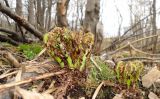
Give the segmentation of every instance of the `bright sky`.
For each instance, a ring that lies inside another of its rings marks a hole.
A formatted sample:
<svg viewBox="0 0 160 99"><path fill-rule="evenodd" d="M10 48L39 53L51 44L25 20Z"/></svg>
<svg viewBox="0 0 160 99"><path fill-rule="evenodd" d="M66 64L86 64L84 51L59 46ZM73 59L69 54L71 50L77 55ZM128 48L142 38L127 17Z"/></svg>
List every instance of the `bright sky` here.
<svg viewBox="0 0 160 99"><path fill-rule="evenodd" d="M122 27L128 26L129 24L129 9L127 4L127 0L103 0L101 4L103 5L102 18L104 26L104 30L105 36L112 36L117 35L119 23L117 22L120 22L119 18L116 16L120 16L119 15L116 10L116 7L114 6L117 6L121 14L124 19L123 20Z"/></svg>
<svg viewBox="0 0 160 99"><path fill-rule="evenodd" d="M124 33L123 29L124 27L128 27L130 22L130 13L128 3L129 0L101 0L101 6L102 8L100 12L101 12L102 20L102 21L104 25L104 33L105 37L108 37L117 35L119 25L120 21L119 14L116 9L116 5L119 10L123 18L122 29L121 33ZM71 12L74 11L74 12L70 14L68 19L74 18L73 17L75 13L75 11L76 9L74 7L75 3L74 1L77 1L75 0L71 0L69 8ZM157 27L160 28L160 17L158 13L157 18ZM160 10L160 0L155 0L157 1L156 6L159 12ZM10 0L10 4L11 3L14 8L15 6L15 0ZM56 11L52 12L55 13L55 12ZM135 0L131 0L133 1ZM145 0L147 1L149 0ZM75 10L74 10L72 9L75 9ZM68 13L70 13L69 11Z"/></svg>
<svg viewBox="0 0 160 99"><path fill-rule="evenodd" d="M124 30L123 32L123 27L125 27L129 26L130 20L130 15L128 3L129 0L102 0L101 5L103 5L103 9L102 16L104 27L104 31L105 37L112 36L114 36L118 34L117 31L118 33L118 28L120 20L118 17L119 15L117 11L115 6L117 6L123 18L122 29L121 33L122 32L123 34ZM157 15L157 27L160 28L160 16ZM156 0L157 1L157 5L156 6L158 10L160 7L160 0Z"/></svg>

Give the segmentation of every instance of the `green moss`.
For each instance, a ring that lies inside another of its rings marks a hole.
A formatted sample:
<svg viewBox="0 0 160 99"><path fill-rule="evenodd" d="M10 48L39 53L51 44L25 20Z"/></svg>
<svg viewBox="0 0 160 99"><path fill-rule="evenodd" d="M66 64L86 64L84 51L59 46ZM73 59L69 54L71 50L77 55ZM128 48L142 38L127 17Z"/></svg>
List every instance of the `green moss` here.
<svg viewBox="0 0 160 99"><path fill-rule="evenodd" d="M109 68L109 65L104 62L99 58L95 58L94 60L97 64L99 66L100 70L98 69L96 69L98 68L94 66L94 63L93 66L92 65L91 69L89 76L89 80L90 79L95 82L99 82L100 80L100 82L104 80L109 80L113 81L115 78L116 77L113 69Z"/></svg>
<svg viewBox="0 0 160 99"><path fill-rule="evenodd" d="M41 45L37 43L32 43L34 44L22 44L18 46L18 49L23 52L23 53L27 59L31 60L32 59L39 53L41 53L39 52L43 49Z"/></svg>

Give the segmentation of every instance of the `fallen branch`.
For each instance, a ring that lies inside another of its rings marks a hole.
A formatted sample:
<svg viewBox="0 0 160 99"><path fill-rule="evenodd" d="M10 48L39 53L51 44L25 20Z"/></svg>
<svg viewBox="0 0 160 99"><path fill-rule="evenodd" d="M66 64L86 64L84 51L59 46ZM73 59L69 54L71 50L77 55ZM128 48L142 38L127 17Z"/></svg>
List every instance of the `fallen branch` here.
<svg viewBox="0 0 160 99"><path fill-rule="evenodd" d="M61 70L61 71L53 73L46 73L42 75L36 76L38 77L33 77L20 81L10 83L6 84L0 85L0 90L1 90L12 87L20 85L27 83L31 83L30 82L38 80L47 78L53 76L58 75L60 75L66 72L63 70Z"/></svg>
<svg viewBox="0 0 160 99"><path fill-rule="evenodd" d="M10 64L14 64L12 65L16 68L22 67L21 66L17 59L9 52L4 52L4 55L7 60L10 60L8 61L12 63Z"/></svg>
<svg viewBox="0 0 160 99"><path fill-rule="evenodd" d="M7 34L15 36L20 36L15 32L10 30L2 27L0 27L0 31L3 32L7 33Z"/></svg>
<svg viewBox="0 0 160 99"><path fill-rule="evenodd" d="M154 14L150 14L146 16L140 20L136 23L123 33L123 35L119 38L123 38L128 32L129 34L129 30L130 31L136 27L141 21L143 21L152 15ZM116 43L122 42L118 40L120 39L118 38L119 39L115 39L110 46L104 49L104 50L108 50L107 49L112 47L112 46L116 45Z"/></svg>
<svg viewBox="0 0 160 99"><path fill-rule="evenodd" d="M133 44L146 39L156 37L159 35L152 35L147 37L141 38L140 39L130 42L129 42L125 45L110 53L110 55L112 55L120 51L121 50L130 46L130 44Z"/></svg>
<svg viewBox="0 0 160 99"><path fill-rule="evenodd" d="M131 43L130 46L134 51L147 55L152 56L159 56L160 58L160 54L151 54L140 50L135 48Z"/></svg>
<svg viewBox="0 0 160 99"><path fill-rule="evenodd" d="M0 74L0 79L4 78L8 76L14 75L14 74L18 73L18 71L14 71L14 72L9 73L1 75Z"/></svg>
<svg viewBox="0 0 160 99"><path fill-rule="evenodd" d="M33 25L32 25L27 21L23 18L19 16L13 11L8 7L4 5L2 1L0 1L0 11L5 14L11 18L20 25L24 27L26 30L30 31L30 33L31 33L37 37L41 40L43 39L43 36L41 32L35 29Z"/></svg>
<svg viewBox="0 0 160 99"><path fill-rule="evenodd" d="M122 61L135 60L151 60L149 61L159 60L160 63L160 58L155 58L143 57L129 57L125 58L121 58L116 61Z"/></svg>
<svg viewBox="0 0 160 99"><path fill-rule="evenodd" d="M0 35L0 41L3 42L7 42L14 45L18 46L20 43L16 41L15 41L9 37L2 35Z"/></svg>

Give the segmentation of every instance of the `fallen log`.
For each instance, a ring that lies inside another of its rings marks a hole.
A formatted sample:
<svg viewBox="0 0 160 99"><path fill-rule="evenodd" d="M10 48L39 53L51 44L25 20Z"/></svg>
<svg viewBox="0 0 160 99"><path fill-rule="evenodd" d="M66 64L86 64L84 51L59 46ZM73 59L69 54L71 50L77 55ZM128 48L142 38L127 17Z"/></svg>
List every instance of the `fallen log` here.
<svg viewBox="0 0 160 99"><path fill-rule="evenodd" d="M43 39L43 35L42 34L39 30L35 29L33 25L32 25L26 20L18 15L8 7L4 5L2 1L0 1L0 12L1 12L5 14L15 21L16 22L27 30L31 33L37 37L41 40Z"/></svg>
<svg viewBox="0 0 160 99"><path fill-rule="evenodd" d="M6 36L2 35L0 35L0 41L5 42L7 42L14 45L18 46L20 43L15 41L12 39Z"/></svg>
<svg viewBox="0 0 160 99"><path fill-rule="evenodd" d="M1 27L0 26L0 31L3 32L4 32L10 35L17 36L19 35L15 32L5 28Z"/></svg>

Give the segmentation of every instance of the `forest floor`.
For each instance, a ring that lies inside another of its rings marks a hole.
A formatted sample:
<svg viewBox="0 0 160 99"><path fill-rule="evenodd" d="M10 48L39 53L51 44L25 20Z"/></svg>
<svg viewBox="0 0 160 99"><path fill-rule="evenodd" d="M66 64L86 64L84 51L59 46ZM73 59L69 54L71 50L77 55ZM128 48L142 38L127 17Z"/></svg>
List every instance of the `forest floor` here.
<svg viewBox="0 0 160 99"><path fill-rule="evenodd" d="M134 57L142 55L133 51L132 54L128 51L121 51L118 53L112 55L111 57L115 59L114 62L111 58L103 59L99 56L91 56L92 65L83 72L81 72L78 70L72 70L65 67L61 68L58 63L48 56L41 44L23 44L17 47L11 45L7 43L0 43L0 99L18 99L21 97L25 99L160 99L160 58L151 59L147 57L143 57L143 59L139 58L132 60L130 56Z"/></svg>

